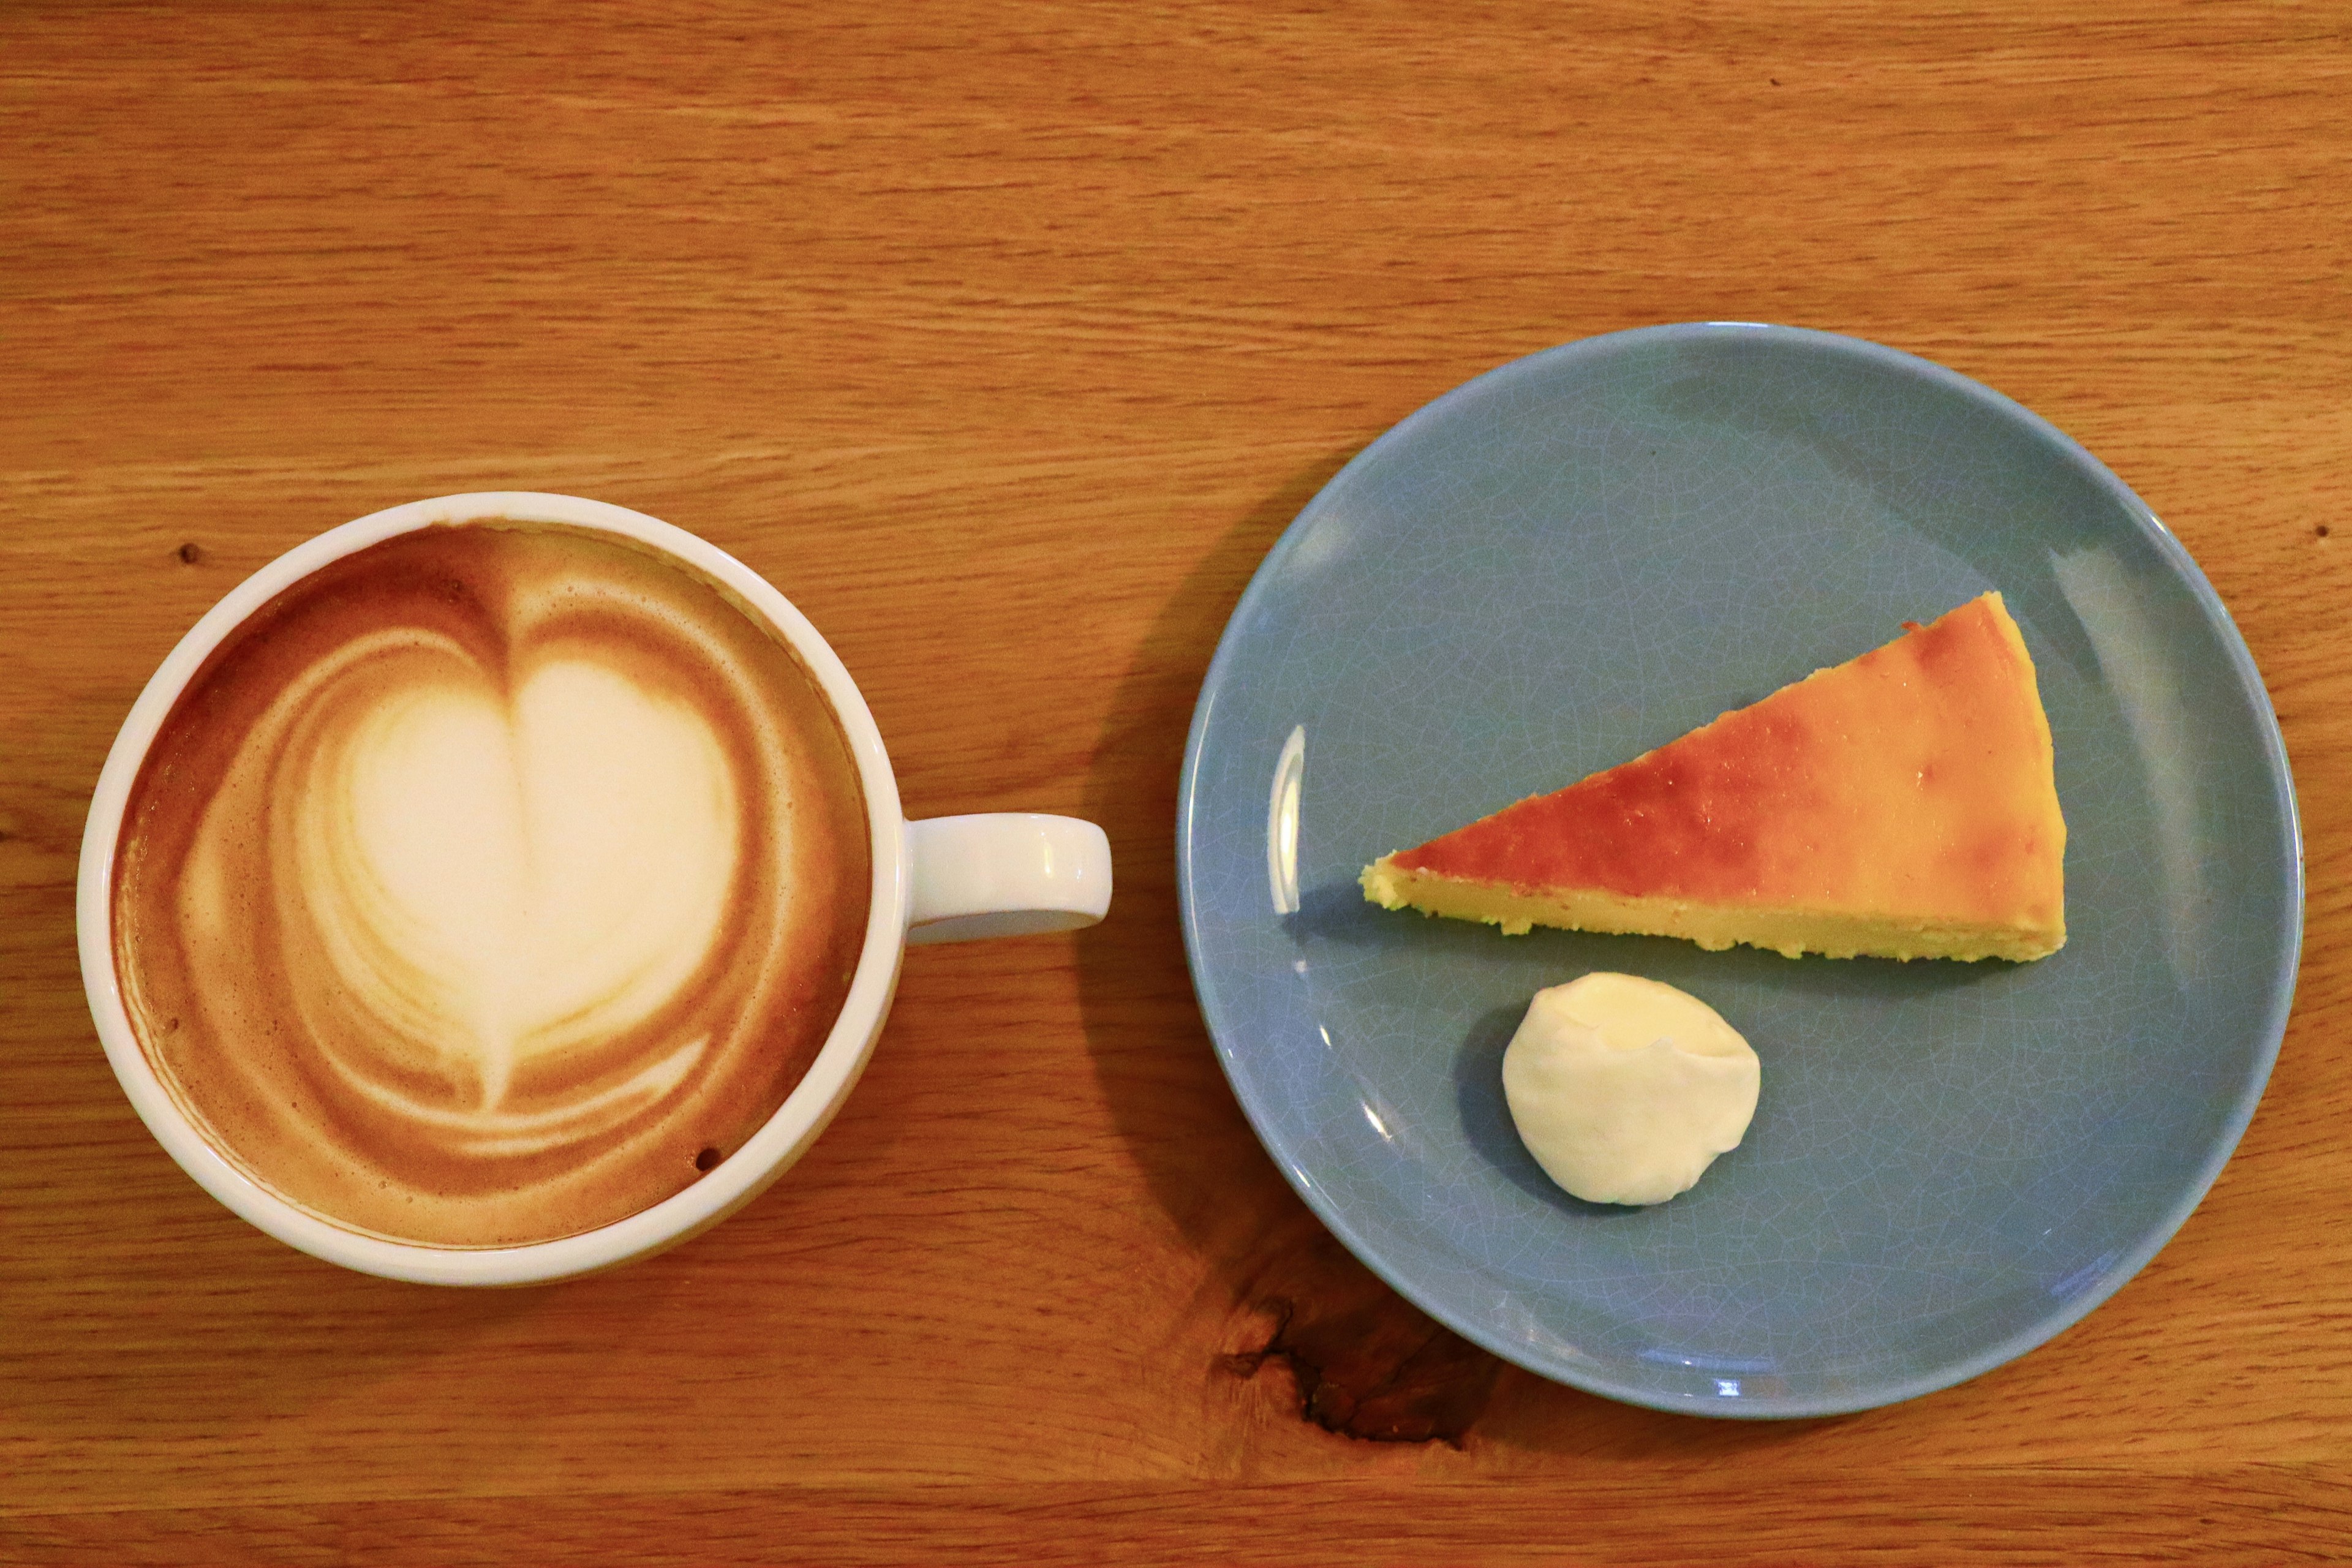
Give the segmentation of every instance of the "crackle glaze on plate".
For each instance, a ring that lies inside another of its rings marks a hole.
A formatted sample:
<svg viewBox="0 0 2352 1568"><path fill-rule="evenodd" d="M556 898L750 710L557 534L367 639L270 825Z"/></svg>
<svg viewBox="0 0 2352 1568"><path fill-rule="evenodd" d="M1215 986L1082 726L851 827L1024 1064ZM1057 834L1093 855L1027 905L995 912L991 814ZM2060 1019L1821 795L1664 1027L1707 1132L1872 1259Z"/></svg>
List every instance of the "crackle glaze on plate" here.
<svg viewBox="0 0 2352 1568"><path fill-rule="evenodd" d="M2248 653L2203 576L2150 510L2082 447L2018 405L1931 363L1840 335L1709 322L1612 333L1514 362L1438 399L1369 446L1298 515L1232 616L1196 708L1179 796L1179 884L1194 984L1226 1073L1276 1163L1338 1237L1411 1300L1465 1336L1545 1376L1638 1405L1723 1416L1821 1415L1906 1399L1980 1373L2048 1340L2120 1287L2181 1226L2252 1116L2284 1028L2300 940L2303 868L2291 781L2274 719ZM1525 938L1367 905L1355 877L1370 859L1637 753L1994 587L2002 591L2037 663L2067 825L2068 946L2037 964L1844 962L1541 930ZM1763 1094L1748 1138L1681 1199L1641 1210L1584 1205L1553 1187L1517 1140L1500 1093L1499 1054L1535 989L1605 967L1688 989L1745 1033L1763 1058Z"/></svg>

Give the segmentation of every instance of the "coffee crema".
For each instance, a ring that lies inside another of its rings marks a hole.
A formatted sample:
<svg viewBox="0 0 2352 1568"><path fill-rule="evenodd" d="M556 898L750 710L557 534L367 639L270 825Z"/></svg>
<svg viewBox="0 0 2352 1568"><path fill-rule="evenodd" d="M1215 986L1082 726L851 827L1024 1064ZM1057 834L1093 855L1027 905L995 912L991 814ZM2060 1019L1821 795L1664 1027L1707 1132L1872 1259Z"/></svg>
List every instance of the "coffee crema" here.
<svg viewBox="0 0 2352 1568"><path fill-rule="evenodd" d="M872 876L865 803L854 754L827 699L786 643L708 578L649 547L585 529L492 521L429 527L359 550L292 584L235 629L188 682L148 751L125 807L112 884L112 945L129 1016L149 1062L210 1143L257 1181L319 1217L381 1237L446 1247L509 1246L574 1235L629 1215L680 1191L750 1138L803 1078L839 1013L862 949Z"/></svg>

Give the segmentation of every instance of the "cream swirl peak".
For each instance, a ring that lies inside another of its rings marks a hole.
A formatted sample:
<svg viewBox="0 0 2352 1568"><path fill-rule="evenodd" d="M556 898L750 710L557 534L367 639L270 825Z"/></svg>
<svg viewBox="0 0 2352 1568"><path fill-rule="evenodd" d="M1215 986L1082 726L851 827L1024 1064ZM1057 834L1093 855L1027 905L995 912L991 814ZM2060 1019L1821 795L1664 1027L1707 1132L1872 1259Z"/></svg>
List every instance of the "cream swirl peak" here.
<svg viewBox="0 0 2352 1568"><path fill-rule="evenodd" d="M552 1239L624 1217L682 1189L766 1121L807 1068L840 1007L864 938L870 868L856 761L824 695L785 644L698 574L636 544L578 529L477 522L425 529L361 550L292 585L233 632L190 681L150 750L126 810L114 881L114 944L132 1025L161 1078L214 1144L260 1183L329 1220L396 1239L461 1247Z"/></svg>

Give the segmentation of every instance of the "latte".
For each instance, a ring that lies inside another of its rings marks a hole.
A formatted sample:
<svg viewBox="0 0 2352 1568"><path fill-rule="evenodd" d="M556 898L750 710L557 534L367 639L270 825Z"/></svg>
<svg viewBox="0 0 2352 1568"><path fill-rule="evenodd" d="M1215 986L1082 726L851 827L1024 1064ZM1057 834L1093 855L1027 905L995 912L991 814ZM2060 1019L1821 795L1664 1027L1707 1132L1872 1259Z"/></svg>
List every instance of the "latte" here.
<svg viewBox="0 0 2352 1568"><path fill-rule="evenodd" d="M147 752L122 817L111 895L113 955L134 1034L168 1091L215 1147L255 1181L327 1221L382 1237L453 1247L506 1246L577 1235L659 1203L728 1156L776 1111L823 1045L846 994L865 937L872 867L857 765L831 705L786 643L709 580L651 549L591 530L476 521L431 527L356 551L291 585L238 626L190 679Z"/></svg>

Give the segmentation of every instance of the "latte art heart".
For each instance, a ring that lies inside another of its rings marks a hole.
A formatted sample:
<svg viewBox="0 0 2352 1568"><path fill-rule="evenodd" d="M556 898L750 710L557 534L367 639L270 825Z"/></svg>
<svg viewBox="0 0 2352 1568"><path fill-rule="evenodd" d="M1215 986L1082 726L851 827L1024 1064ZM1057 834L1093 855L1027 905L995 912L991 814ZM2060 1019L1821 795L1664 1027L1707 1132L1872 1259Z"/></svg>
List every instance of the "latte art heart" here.
<svg viewBox="0 0 2352 1568"><path fill-rule="evenodd" d="M679 1081L707 1041L682 1040L612 1084L580 1084L568 1099L517 1092L535 1061L567 1058L638 1027L693 977L715 942L737 859L735 790L722 747L697 713L651 700L616 673L590 663L562 663L534 670L504 705L488 686L409 689L359 714L336 750L307 757L293 797L296 876L341 1002L371 1015L347 1035L360 1049L328 1058L353 1087L488 1152L527 1152L620 1115ZM406 1086L420 1076L448 1087L446 1094L419 1095Z"/></svg>
<svg viewBox="0 0 2352 1568"><path fill-rule="evenodd" d="M683 1187L772 1112L822 1041L854 967L866 912L863 805L839 727L787 647L697 578L645 552L564 531L473 526L390 541L299 584L209 660L159 736L127 818L117 879L117 936L136 1027L184 1106L257 1178L338 1222L402 1238L483 1246L566 1234L618 1217Z"/></svg>

